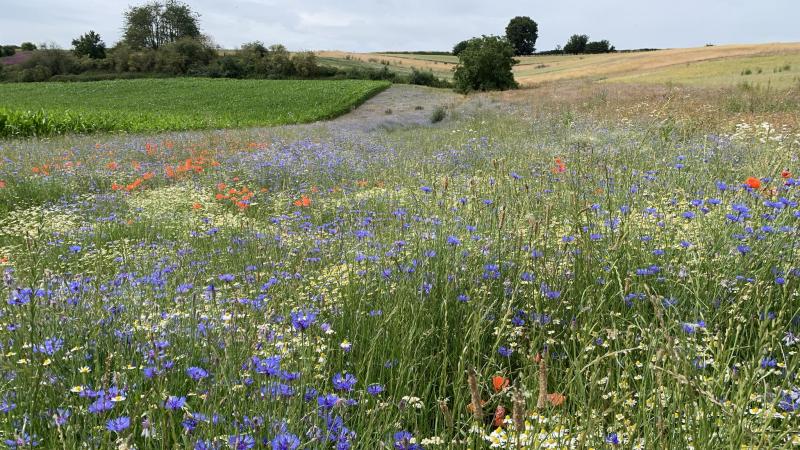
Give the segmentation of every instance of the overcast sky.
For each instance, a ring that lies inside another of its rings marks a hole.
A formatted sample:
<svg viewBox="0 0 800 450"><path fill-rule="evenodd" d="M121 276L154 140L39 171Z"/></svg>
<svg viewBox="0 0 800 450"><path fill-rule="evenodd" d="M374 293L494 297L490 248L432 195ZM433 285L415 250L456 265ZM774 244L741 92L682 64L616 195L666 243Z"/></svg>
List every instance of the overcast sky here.
<svg viewBox="0 0 800 450"><path fill-rule="evenodd" d="M503 34L509 18L519 15L531 16L539 25L538 50L547 50L563 44L572 33L589 34L592 39L609 39L618 49L652 47L660 48L701 46L705 44L783 42L800 42L800 0L415 0L227 0L189 0L188 4L200 15L201 29L223 48L234 48L245 42L259 40L268 44L283 43L292 50L315 50L332 49L352 51L413 50L449 50L459 40L482 34ZM2 0L0 11L0 44L31 42L54 42L65 48L69 48L71 39L91 29L99 33L109 46L119 40L123 13L128 6L143 3L135 0Z"/></svg>

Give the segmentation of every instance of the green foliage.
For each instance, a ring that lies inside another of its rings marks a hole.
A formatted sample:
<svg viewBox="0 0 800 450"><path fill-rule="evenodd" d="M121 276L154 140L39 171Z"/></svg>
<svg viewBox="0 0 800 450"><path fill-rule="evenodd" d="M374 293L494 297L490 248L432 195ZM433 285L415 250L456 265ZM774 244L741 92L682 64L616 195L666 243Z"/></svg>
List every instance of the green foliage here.
<svg viewBox="0 0 800 450"><path fill-rule="evenodd" d="M199 39L201 35L199 27L198 14L192 11L189 6L176 0L168 0L163 3L155 1L139 6L131 7L124 13L123 40L134 49L148 48L157 49L167 44L186 38Z"/></svg>
<svg viewBox="0 0 800 450"><path fill-rule="evenodd" d="M513 47L517 56L530 55L535 52L535 46L538 35L538 24L529 17L525 16L517 16L510 21L506 28L506 37Z"/></svg>
<svg viewBox="0 0 800 450"><path fill-rule="evenodd" d="M440 79L435 76L432 71L421 71L413 68L411 73L408 78L408 84L442 88L451 86L449 82Z"/></svg>
<svg viewBox="0 0 800 450"><path fill-rule="evenodd" d="M588 54L597 54L615 52L615 47L607 40L602 40L600 41L593 41L587 43L584 51Z"/></svg>
<svg viewBox="0 0 800 450"><path fill-rule="evenodd" d="M468 40L464 40L459 42L454 46L454 47L452 51L452 55L457 56L466 48L469 42Z"/></svg>
<svg viewBox="0 0 800 450"><path fill-rule="evenodd" d="M437 106L432 112L430 116L430 123L437 123L442 121L446 118L447 110L442 106Z"/></svg>
<svg viewBox="0 0 800 450"><path fill-rule="evenodd" d="M514 59L515 52L513 47L506 39L495 36L484 36L471 39L466 47L459 55L459 63L455 71L454 77L456 90L463 93L473 91L504 90L518 87L513 77L512 68L518 61Z"/></svg>
<svg viewBox="0 0 800 450"><path fill-rule="evenodd" d="M155 72L168 73L179 75L185 75L193 72L198 73L204 73L205 69L215 56L215 51L199 40L191 38L184 38L165 45L155 53Z"/></svg>
<svg viewBox="0 0 800 450"><path fill-rule="evenodd" d="M590 42L588 35L580 35L576 34L571 36L569 40L563 48L563 53L572 54L595 54L616 52L615 47L607 40L594 41Z"/></svg>
<svg viewBox="0 0 800 450"><path fill-rule="evenodd" d="M73 52L78 56L87 56L93 59L102 59L106 57L106 47L100 36L93 31L89 31L89 32L77 38L72 40Z"/></svg>
<svg viewBox="0 0 800 450"><path fill-rule="evenodd" d="M579 54L584 53L589 40L588 35L583 35L573 34L563 48L563 52L569 54Z"/></svg>
<svg viewBox="0 0 800 450"><path fill-rule="evenodd" d="M23 51L32 51L37 50L37 46L34 44L30 42L24 42L20 45L20 49Z"/></svg>
<svg viewBox="0 0 800 450"><path fill-rule="evenodd" d="M15 47L10 45L5 45L7 46L0 46L0 57L8 56L12 56L16 53L16 49Z"/></svg>
<svg viewBox="0 0 800 450"><path fill-rule="evenodd" d="M0 136L38 136L71 132L86 133L105 131L121 131L134 132L260 126L309 122L334 117L346 112L387 87L388 83L365 81L303 81L225 80L174 78L106 81L86 83L1 84L0 90L3 106Z"/></svg>

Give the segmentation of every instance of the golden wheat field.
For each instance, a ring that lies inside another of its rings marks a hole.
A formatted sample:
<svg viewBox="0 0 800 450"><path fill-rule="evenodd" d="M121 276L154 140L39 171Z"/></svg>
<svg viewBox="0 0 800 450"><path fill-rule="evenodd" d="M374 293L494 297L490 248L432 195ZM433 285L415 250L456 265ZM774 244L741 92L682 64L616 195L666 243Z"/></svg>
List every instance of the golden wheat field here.
<svg viewBox="0 0 800 450"><path fill-rule="evenodd" d="M515 79L523 86L552 81L586 78L609 82L664 83L715 86L735 85L744 82L784 87L800 83L800 43L770 43L669 49L645 52L615 53L592 55L538 55L519 58L519 63L514 70ZM337 51L321 51L316 54L325 60L345 64L366 64L379 67L383 65L400 72L407 72L412 69L433 71L437 76L450 78L458 60L456 56L438 55L378 53L356 53Z"/></svg>

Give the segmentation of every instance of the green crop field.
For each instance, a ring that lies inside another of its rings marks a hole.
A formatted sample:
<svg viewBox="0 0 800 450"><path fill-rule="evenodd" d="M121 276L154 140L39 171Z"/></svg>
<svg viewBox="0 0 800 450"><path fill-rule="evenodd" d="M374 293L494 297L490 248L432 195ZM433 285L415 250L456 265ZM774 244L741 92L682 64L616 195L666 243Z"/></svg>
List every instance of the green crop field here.
<svg viewBox="0 0 800 450"><path fill-rule="evenodd" d="M247 80L181 78L163 79L120 80L85 83L56 83L0 84L0 136L26 136L75 132L118 131L135 132L260 126L310 122L334 117L346 112L387 87L389 83L372 81L350 80L337 81Z"/></svg>

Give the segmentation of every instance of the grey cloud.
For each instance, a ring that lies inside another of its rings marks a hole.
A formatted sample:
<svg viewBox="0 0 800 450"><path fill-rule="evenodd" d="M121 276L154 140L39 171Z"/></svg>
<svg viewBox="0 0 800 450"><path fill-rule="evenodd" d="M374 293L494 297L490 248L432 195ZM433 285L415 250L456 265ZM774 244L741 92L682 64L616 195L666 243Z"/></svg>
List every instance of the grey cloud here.
<svg viewBox="0 0 800 450"><path fill-rule="evenodd" d="M572 33L586 33L595 38L608 38L619 48L699 46L708 43L800 41L800 32L794 22L800 15L800 3L795 0L673 0L669 2L650 0L543 1L479 0L363 0L341 1L317 0L251 0L237 1L189 0L190 6L201 15L202 28L222 47L231 48L252 40L285 44L291 49L337 49L353 51L406 50L448 50L459 40L482 34L502 34L508 20L515 15L529 15L540 24L539 49L550 49L565 42ZM119 40L123 11L135 0L4 0L3 13L0 17L0 43L8 43L53 41L67 48L71 39L91 29L101 34L109 45Z"/></svg>

